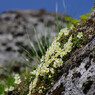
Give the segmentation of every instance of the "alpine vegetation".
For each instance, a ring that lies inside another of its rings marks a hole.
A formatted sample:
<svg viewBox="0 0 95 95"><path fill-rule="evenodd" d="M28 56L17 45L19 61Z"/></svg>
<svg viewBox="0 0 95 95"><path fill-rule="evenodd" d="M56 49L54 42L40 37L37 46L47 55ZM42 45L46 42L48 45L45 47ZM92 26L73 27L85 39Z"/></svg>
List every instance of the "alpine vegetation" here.
<svg viewBox="0 0 95 95"><path fill-rule="evenodd" d="M19 87L21 84L25 84L25 82L21 80L20 76L19 74L15 74L14 77L15 88L14 86L10 86L9 88L5 88L5 90L6 92L11 91L17 91L18 95L25 95L33 95L38 94L45 95L45 94L52 86L55 82L59 79L63 72L62 73L62 68L67 60L71 57L72 52L79 48L83 47L89 41L89 37L95 34L93 31L87 32L82 29L80 29L81 25L84 29L85 27L83 26L87 24L90 28L90 25L88 25L88 21L84 21L86 22L83 22L71 24L65 28L61 29L60 30L59 34L56 36L52 43L49 47L45 53L46 54L42 56L40 60L40 64L35 69L31 70L29 77L25 78L27 83L28 84L24 85L26 88L26 89L22 90L26 92L23 94L22 93L23 93ZM18 85L18 89L16 86ZM94 23L93 26L95 25Z"/></svg>

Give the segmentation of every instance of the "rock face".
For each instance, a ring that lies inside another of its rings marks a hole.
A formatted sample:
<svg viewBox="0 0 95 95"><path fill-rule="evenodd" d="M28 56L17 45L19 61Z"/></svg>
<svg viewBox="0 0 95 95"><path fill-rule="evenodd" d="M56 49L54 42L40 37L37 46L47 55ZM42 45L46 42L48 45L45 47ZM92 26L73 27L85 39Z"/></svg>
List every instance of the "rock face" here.
<svg viewBox="0 0 95 95"><path fill-rule="evenodd" d="M29 40L27 34L28 34L30 38L33 42L36 47L37 44L34 32L33 32L34 27L37 32L40 39L43 38L43 35L47 35L45 36L47 37L49 33L51 37L53 40L53 37L57 34L56 30L57 32L56 23L57 25L56 20L56 14L50 13L45 12L44 10L39 10L41 11L11 11L3 13L0 16L0 65L4 65L12 61L14 61L22 63L24 62L23 58L16 52L16 50L22 54L23 54L23 52L21 48L18 46L21 45L28 49L28 50L32 50L31 49L29 46ZM65 27L67 25L67 21L66 23L64 19L65 17L65 15L59 15L59 24L60 24Z"/></svg>
<svg viewBox="0 0 95 95"><path fill-rule="evenodd" d="M63 75L61 77L54 85L47 93L46 95L95 95L95 36L94 34L90 41L87 45L79 49L74 52L69 60L65 63L64 64L63 71ZM93 21L94 27L90 28L92 29L90 30L95 32L95 9L94 11L90 17L89 19L90 23L89 21L89 26L91 25L90 22ZM85 30L86 32L89 28Z"/></svg>

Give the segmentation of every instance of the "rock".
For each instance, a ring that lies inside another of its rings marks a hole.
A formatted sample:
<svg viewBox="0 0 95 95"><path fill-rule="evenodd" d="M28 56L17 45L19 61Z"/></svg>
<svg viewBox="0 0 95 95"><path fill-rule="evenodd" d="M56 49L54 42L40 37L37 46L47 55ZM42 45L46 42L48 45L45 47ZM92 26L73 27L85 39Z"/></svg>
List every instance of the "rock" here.
<svg viewBox="0 0 95 95"><path fill-rule="evenodd" d="M95 95L95 35L93 35L93 36L87 45L77 50L72 54L70 59L65 63L64 64L63 70L63 74L59 80L55 83L47 93L46 95ZM88 20L89 21L89 27L84 31L88 31L88 29L91 29L94 33L95 31L95 9L94 12L93 12ZM93 25L90 23L92 21L94 22ZM93 26L92 29L90 26Z"/></svg>
<svg viewBox="0 0 95 95"><path fill-rule="evenodd" d="M34 26L37 32L40 39L42 39L44 34L45 34L47 38L48 37L49 33L53 41L54 36L57 34L56 21L56 14L54 13L50 13L46 12L43 10L38 11L34 11L28 10L30 11L11 11L5 12L0 15L0 65L4 66L5 65L11 62L11 61L15 61L19 63L22 63L23 65L24 61L23 58L20 56L24 54L24 52L19 46L21 45L28 49L30 52L31 50L31 48L29 44L29 40L27 34L28 34L30 38L33 42L37 50L38 50L37 45L35 34L33 30ZM67 23L64 19L65 17L65 15L62 15L58 14L59 20L60 18L59 22L63 23L60 25L64 27L68 24ZM16 51L20 52L21 55L19 55Z"/></svg>

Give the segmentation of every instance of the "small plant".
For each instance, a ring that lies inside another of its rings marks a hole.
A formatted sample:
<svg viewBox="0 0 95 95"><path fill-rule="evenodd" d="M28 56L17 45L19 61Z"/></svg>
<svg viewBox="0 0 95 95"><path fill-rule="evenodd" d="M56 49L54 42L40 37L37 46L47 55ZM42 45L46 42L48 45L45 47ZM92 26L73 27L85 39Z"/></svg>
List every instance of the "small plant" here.
<svg viewBox="0 0 95 95"><path fill-rule="evenodd" d="M64 19L70 23L68 24L72 24L75 25L79 23L80 23L80 21L76 19L72 19L71 17L67 17Z"/></svg>
<svg viewBox="0 0 95 95"><path fill-rule="evenodd" d="M81 21L85 23L91 14L94 10L93 8L91 11L91 12L85 15L80 16L81 20Z"/></svg>

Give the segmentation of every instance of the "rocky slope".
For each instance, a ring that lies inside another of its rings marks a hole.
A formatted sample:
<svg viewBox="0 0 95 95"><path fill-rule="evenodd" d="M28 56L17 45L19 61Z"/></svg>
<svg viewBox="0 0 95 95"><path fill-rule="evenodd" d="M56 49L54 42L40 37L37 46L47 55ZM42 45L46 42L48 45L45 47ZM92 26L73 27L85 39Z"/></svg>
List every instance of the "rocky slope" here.
<svg viewBox="0 0 95 95"><path fill-rule="evenodd" d="M95 35L94 35L89 39L91 39L87 45L79 49L74 52L69 60L64 64L63 71L63 75L61 77L47 93L46 95L95 95ZM95 32L95 9L94 11L91 15L84 27L82 26L76 31L80 31L80 28L82 32L83 30L88 33L88 32L92 31Z"/></svg>
<svg viewBox="0 0 95 95"><path fill-rule="evenodd" d="M35 35L33 31L33 28L34 26L38 34L39 38L42 38L45 33L46 37L50 33L52 40L53 38L57 33L56 30L57 32L56 23L56 14L50 13L48 13L43 10L38 11L34 11L28 10L30 11L13 11L5 12L0 15L0 65L4 65L9 63L13 61L20 63L24 63L24 61L22 57L16 52L16 50L22 54L23 54L23 52L21 48L18 46L21 45L25 47L29 50L31 50L30 45L29 47L29 42L27 34L29 34L30 38L34 43L36 45L37 45L36 38L35 40ZM59 19L59 23L63 26L65 27L67 24L64 19L65 17L65 15L58 15Z"/></svg>

